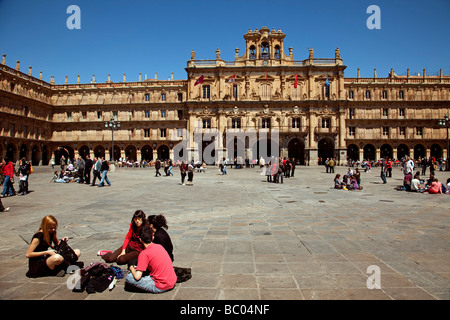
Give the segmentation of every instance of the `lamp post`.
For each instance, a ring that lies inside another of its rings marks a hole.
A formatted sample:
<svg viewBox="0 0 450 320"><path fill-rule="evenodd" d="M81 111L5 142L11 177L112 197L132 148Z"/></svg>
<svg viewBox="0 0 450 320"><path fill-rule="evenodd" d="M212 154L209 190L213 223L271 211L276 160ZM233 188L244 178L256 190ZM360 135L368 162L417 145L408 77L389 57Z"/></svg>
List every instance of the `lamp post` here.
<svg viewBox="0 0 450 320"><path fill-rule="evenodd" d="M106 128L110 128L112 133L112 147L111 151L110 160L113 164L114 162L114 143L113 132L119 128L120 128L120 121L117 121L117 123L113 117L109 121L105 121L105 126Z"/></svg>
<svg viewBox="0 0 450 320"><path fill-rule="evenodd" d="M450 123L448 115L446 115L445 114L444 119L439 119L439 126L444 127L446 128L447 140L447 151L446 164L446 168L447 172L450 168L449 157L449 125Z"/></svg>

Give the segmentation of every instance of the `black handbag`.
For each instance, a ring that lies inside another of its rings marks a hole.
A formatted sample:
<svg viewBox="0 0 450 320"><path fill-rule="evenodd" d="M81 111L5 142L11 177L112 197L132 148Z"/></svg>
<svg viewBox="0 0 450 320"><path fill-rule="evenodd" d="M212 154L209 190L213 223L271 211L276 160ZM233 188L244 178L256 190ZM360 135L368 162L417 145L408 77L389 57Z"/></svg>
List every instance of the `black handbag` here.
<svg viewBox="0 0 450 320"><path fill-rule="evenodd" d="M65 260L71 264L75 264L75 263L78 259L78 257L74 251L68 244L66 240L61 240L59 244L56 248L56 252L62 256Z"/></svg>

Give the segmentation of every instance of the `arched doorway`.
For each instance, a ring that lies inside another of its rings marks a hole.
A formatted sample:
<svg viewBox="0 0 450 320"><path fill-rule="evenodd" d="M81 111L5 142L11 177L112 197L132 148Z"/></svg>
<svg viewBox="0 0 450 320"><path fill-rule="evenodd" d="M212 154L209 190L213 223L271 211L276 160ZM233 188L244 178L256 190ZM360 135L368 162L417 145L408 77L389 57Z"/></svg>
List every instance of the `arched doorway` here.
<svg viewBox="0 0 450 320"><path fill-rule="evenodd" d="M389 144L385 144L381 146L380 151L380 158L387 159L392 159L393 157L393 152L392 148Z"/></svg>
<svg viewBox="0 0 450 320"><path fill-rule="evenodd" d="M369 160L375 160L375 148L372 144L368 144L364 146L364 159Z"/></svg>
<svg viewBox="0 0 450 320"><path fill-rule="evenodd" d="M90 154L89 151L90 150L88 146L84 145L79 149L79 155L82 159L86 159L86 156Z"/></svg>
<svg viewBox="0 0 450 320"><path fill-rule="evenodd" d="M48 157L48 151L47 146L44 145L42 148L42 165L48 165L49 160Z"/></svg>
<svg viewBox="0 0 450 320"><path fill-rule="evenodd" d="M130 145L125 148L125 156L127 160L134 162L138 161L137 156L137 150L135 146L131 145ZM120 149L119 152L119 157L115 158L118 159L120 158ZM116 145L115 148L116 150Z"/></svg>
<svg viewBox="0 0 450 320"><path fill-rule="evenodd" d="M322 138L318 143L318 155L319 159L323 159L322 160L321 164L325 163L326 158L333 158L335 157L334 150L334 142L329 138Z"/></svg>
<svg viewBox="0 0 450 320"><path fill-rule="evenodd" d="M360 160L359 157L359 147L354 144L350 144L347 148L347 155L348 159L353 160L355 161Z"/></svg>
<svg viewBox="0 0 450 320"><path fill-rule="evenodd" d="M272 140L270 139L259 139L253 144L252 148L252 152L253 158L257 159L259 160L262 156L265 161L265 162L270 161L270 160L272 156L276 157L279 156L279 151L276 155L272 150ZM276 145L274 140L274 146L278 146L278 141L276 141Z"/></svg>
<svg viewBox="0 0 450 320"><path fill-rule="evenodd" d="M110 157L110 159L115 161L119 159L120 157L121 150L119 146L118 145L114 145L114 155L112 158L112 148L109 149Z"/></svg>
<svg viewBox="0 0 450 320"><path fill-rule="evenodd" d="M153 160L153 148L149 145L144 145L141 149L141 156L142 160L150 161Z"/></svg>
<svg viewBox="0 0 450 320"><path fill-rule="evenodd" d="M441 146L437 144L433 144L430 148L430 157L435 157L433 158L438 159L442 158L442 150Z"/></svg>
<svg viewBox="0 0 450 320"><path fill-rule="evenodd" d="M105 157L105 148L103 146L99 145L95 147L94 148L94 157L97 158Z"/></svg>
<svg viewBox="0 0 450 320"><path fill-rule="evenodd" d="M35 166L39 164L38 151L39 151L38 146L34 145L32 148L31 159L31 164Z"/></svg>
<svg viewBox="0 0 450 320"><path fill-rule="evenodd" d="M14 162L18 159L15 159L16 147L13 143L9 143L6 148L6 157L13 162Z"/></svg>
<svg viewBox="0 0 450 320"><path fill-rule="evenodd" d="M169 159L170 154L169 151L169 147L165 145L162 145L157 149L158 157L161 160L165 160Z"/></svg>
<svg viewBox="0 0 450 320"><path fill-rule="evenodd" d="M414 159L418 159L419 157L421 158L425 158L426 154L425 151L425 147L421 144L417 144L414 148Z"/></svg>
<svg viewBox="0 0 450 320"><path fill-rule="evenodd" d="M26 158L24 159L30 160L28 159L27 158L27 146L24 144L23 143L20 147L19 154L19 159Z"/></svg>
<svg viewBox="0 0 450 320"><path fill-rule="evenodd" d="M299 165L304 165L305 163L305 146L304 142L296 138L293 139L288 142L288 157L292 159L292 158L295 159L295 162L301 164Z"/></svg>
<svg viewBox="0 0 450 320"><path fill-rule="evenodd" d="M397 158L398 160L402 160L404 157L409 156L409 148L404 144L400 144L397 148Z"/></svg>
<svg viewBox="0 0 450 320"><path fill-rule="evenodd" d="M61 157L64 157L66 164L68 159L71 159L72 162L74 158L74 151L71 147L67 146L61 146L57 148L54 153L55 157L55 162L56 164L60 164L61 162Z"/></svg>

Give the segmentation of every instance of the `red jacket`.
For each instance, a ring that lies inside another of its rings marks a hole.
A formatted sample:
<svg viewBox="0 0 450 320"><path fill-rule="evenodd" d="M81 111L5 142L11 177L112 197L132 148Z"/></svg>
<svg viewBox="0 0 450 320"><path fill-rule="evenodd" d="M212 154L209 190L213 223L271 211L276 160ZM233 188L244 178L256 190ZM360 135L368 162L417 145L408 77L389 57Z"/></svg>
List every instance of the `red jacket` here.
<svg viewBox="0 0 450 320"><path fill-rule="evenodd" d="M3 174L4 176L8 176L13 177L14 172L14 168L12 164L12 162L10 162L4 166L3 169Z"/></svg>

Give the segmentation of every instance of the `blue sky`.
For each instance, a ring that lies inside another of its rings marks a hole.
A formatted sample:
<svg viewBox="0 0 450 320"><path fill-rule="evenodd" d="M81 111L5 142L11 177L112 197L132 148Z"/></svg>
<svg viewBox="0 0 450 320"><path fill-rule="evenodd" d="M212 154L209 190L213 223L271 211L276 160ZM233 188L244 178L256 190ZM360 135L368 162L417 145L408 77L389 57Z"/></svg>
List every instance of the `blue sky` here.
<svg viewBox="0 0 450 320"><path fill-rule="evenodd" d="M20 59L21 71L27 73L28 67L32 65L33 76L39 77L39 71L43 71L44 80L50 82L50 76L54 74L57 85L63 83L66 74L70 83L75 83L78 74L82 83L89 83L94 73L98 82L105 82L109 73L113 82L121 82L125 72L127 81L137 81L139 73L152 79L156 71L159 79L168 79L172 71L175 79L187 79L185 68L192 49L196 50L196 59L215 59L215 50L219 48L223 60L234 60L235 48L240 48L240 55L244 55L245 43L243 36L249 29L259 29L264 26L285 32L285 52L292 46L295 61L308 58L308 48L313 47L317 58L333 58L335 48L339 47L346 68L345 77L355 77L360 67L362 77L372 77L374 67L379 77L386 77L392 67L397 74L406 74L406 70L422 73L425 67L428 74L438 74L441 67L445 75L450 73L450 0L379 1L375 0L324 0L320 1L284 0L271 1L263 0L132 0L126 1L106 0L0 0L0 55L6 54L7 65L13 68ZM65 12L70 5L78 5L81 11L81 30L69 30L65 23L71 15ZM365 12L370 5L378 5L381 13L381 29L368 30L366 22L371 15Z"/></svg>

